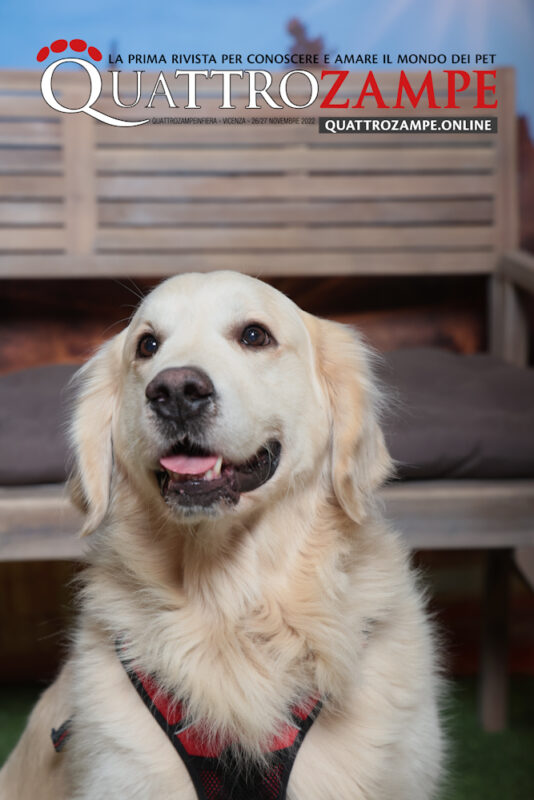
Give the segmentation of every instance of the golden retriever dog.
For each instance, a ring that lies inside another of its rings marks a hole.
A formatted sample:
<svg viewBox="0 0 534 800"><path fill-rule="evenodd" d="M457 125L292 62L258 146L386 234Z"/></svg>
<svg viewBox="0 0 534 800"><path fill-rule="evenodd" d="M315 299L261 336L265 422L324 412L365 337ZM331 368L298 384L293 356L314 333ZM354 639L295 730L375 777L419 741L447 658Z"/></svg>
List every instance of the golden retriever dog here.
<svg viewBox="0 0 534 800"><path fill-rule="evenodd" d="M78 374L78 393L71 428L75 462L71 492L85 510L89 552L80 592L81 612L69 659L55 684L42 696L0 778L0 797L16 800L127 800L225 800L427 800L436 794L443 746L438 716L439 683L432 632L404 544L381 517L376 491L391 469L379 422L380 399L366 347L352 329L305 314L281 293L258 280L228 271L207 274L185 274L165 281L143 300L127 328L103 346Z"/></svg>

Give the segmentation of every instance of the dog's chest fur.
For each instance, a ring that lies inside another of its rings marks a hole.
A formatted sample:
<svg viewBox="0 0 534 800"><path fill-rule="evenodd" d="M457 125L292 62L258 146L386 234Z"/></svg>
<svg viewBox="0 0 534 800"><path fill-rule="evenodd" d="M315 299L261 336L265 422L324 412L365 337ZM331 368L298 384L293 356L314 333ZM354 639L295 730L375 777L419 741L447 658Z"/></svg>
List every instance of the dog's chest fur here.
<svg viewBox="0 0 534 800"><path fill-rule="evenodd" d="M240 553L234 541L231 557L207 558L184 570L188 578L178 587L138 584L123 572L92 568L85 591L86 620L94 620L95 627L111 630L124 642L126 655L146 674L155 674L163 689L185 700L193 717L214 733L238 740L252 757L260 753L265 742L274 736L288 718L292 706L315 693L335 699L346 687L364 639L363 623L360 628L346 591L347 575L340 563L330 563L325 553L320 566L311 562L306 552L284 555L296 562L289 571L269 570L267 563L249 552ZM321 572L337 570L336 591L326 595Z"/></svg>

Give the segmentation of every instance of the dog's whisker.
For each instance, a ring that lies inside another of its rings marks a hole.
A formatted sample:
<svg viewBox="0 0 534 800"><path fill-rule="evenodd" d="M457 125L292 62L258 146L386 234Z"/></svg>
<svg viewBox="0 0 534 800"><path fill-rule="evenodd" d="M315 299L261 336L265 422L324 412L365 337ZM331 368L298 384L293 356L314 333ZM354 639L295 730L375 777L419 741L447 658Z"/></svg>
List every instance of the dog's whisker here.
<svg viewBox="0 0 534 800"><path fill-rule="evenodd" d="M138 300L142 302L146 295L135 283L132 279L128 279L131 284L131 286L115 277L114 282L135 296Z"/></svg>

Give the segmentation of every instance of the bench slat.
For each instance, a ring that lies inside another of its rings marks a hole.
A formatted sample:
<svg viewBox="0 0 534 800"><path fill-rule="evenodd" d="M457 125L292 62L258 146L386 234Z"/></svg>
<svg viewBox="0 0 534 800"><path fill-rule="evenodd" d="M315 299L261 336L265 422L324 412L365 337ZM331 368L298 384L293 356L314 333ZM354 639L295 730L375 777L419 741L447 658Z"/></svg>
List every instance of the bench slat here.
<svg viewBox="0 0 534 800"><path fill-rule="evenodd" d="M433 549L492 548L534 546L534 481L525 480L505 481L433 481L400 483L387 487L384 493L386 513L412 547Z"/></svg>
<svg viewBox="0 0 534 800"><path fill-rule="evenodd" d="M204 252L175 254L159 253L157 259L140 253L81 255L0 255L0 276L15 276L22 278L63 277L67 274L71 277L161 277L191 271L203 272L222 269L254 274L259 277L276 276L324 276L326 267L330 276L359 275L420 275L489 274L495 270L495 258L492 252L463 250L452 252L433 251L429 252L338 252L330 256L310 250L305 252L282 251L277 253L256 251L241 253Z"/></svg>
<svg viewBox="0 0 534 800"><path fill-rule="evenodd" d="M62 170L62 153L59 147L36 148L6 147L0 147L0 174L60 174Z"/></svg>
<svg viewBox="0 0 534 800"><path fill-rule="evenodd" d="M351 223L357 225L365 224L442 223L476 224L491 223L493 216L493 204L491 200L459 200L451 198L446 200L435 200L422 203L415 199L341 201L329 200L310 202L305 200L268 202L210 201L192 204L187 202L173 201L166 202L134 200L126 201L101 201L98 206L99 225L134 225L145 226L230 224L241 225L253 223L286 225L311 223L324 224L330 220L336 224ZM0 221L4 203L0 203Z"/></svg>
<svg viewBox="0 0 534 800"><path fill-rule="evenodd" d="M97 182L97 193L103 198L185 198L191 200L203 198L253 199L276 198L322 198L329 197L346 198L381 197L385 198L416 197L427 198L491 196L495 188L494 176L483 175L464 175L412 176L407 180L405 176L363 176L309 177L298 174L292 175L253 177L193 177L155 176L147 178L137 177L98 177ZM25 179L11 177L12 184L11 193L17 193L17 182ZM3 191L5 196L10 192L7 186Z"/></svg>
<svg viewBox="0 0 534 800"><path fill-rule="evenodd" d="M59 119L43 121L44 120L8 121L0 118L0 145L15 145L28 144L37 146L56 145L61 139L62 128Z"/></svg>
<svg viewBox="0 0 534 800"><path fill-rule="evenodd" d="M461 172L491 171L495 164L495 152L489 148L460 147L456 148L408 148L399 159L399 147L368 148L356 147L308 147L302 146L271 148L262 147L240 148L196 148L180 147L163 149L143 148L98 148L96 155L96 168L114 173L171 171L194 172L272 172L303 169L315 172L333 172L355 170L367 172L442 172L446 171ZM2 164L0 152L0 169Z"/></svg>
<svg viewBox="0 0 534 800"><path fill-rule="evenodd" d="M13 228L5 227L0 228L0 251L12 250L34 251L45 251L49 250L58 251L65 249L66 239L64 229L32 227L25 227L22 226Z"/></svg>
<svg viewBox="0 0 534 800"><path fill-rule="evenodd" d="M412 549L459 549L534 546L534 481L436 481L412 482L388 486L382 492L385 513ZM84 541L76 535L81 526L81 516L70 504L61 485L0 488L0 561L42 559L79 559L83 557Z"/></svg>
<svg viewBox="0 0 534 800"><path fill-rule="evenodd" d="M382 251L406 248L420 249L425 248L457 249L470 247L487 249L492 246L494 234L490 226L394 227L390 226L368 227L274 227L229 227L162 229L145 228L101 229L96 234L96 248L101 251L138 251L144 249L155 253L162 250L247 250L251 249L274 250L295 250L318 249L331 252L337 249L359 249L370 248Z"/></svg>
<svg viewBox="0 0 534 800"><path fill-rule="evenodd" d="M58 225L64 221L64 204L60 201L26 201L22 200L17 202L0 200L0 225L18 226L51 224Z"/></svg>
<svg viewBox="0 0 534 800"><path fill-rule="evenodd" d="M0 183L0 197L16 199L26 197L30 199L39 198L56 198L61 199L64 195L64 190L65 184L63 176L39 175L8 175L2 177Z"/></svg>

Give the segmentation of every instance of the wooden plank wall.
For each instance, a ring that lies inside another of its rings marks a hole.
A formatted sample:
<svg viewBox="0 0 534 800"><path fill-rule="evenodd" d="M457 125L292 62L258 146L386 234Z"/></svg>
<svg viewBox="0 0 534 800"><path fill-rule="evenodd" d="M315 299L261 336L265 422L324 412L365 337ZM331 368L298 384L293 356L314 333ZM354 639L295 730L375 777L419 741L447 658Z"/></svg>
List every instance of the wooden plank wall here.
<svg viewBox="0 0 534 800"><path fill-rule="evenodd" d="M258 119L257 125L149 124L129 129L110 127L81 114L62 115L48 108L38 93L39 72L0 72L0 277L164 275L179 271L231 268L263 275L491 273L495 266L496 247L515 212L505 197L510 166L500 145L513 122L505 91L499 91L499 134L410 134L320 135L315 124L301 123L311 113L291 110L220 111L218 98L201 95L202 110L172 112L184 120L194 114L221 120L237 116ZM461 108L455 111L438 110L431 115L476 116L473 91L460 95ZM121 117L135 119L170 115L161 104L155 109L120 109ZM397 76L385 72L378 78L386 100L392 102ZM74 97L78 73L56 75L67 97ZM361 75L353 74L346 91L355 98L362 82ZM514 73L500 69L497 86L506 88ZM97 108L116 114L109 98L103 97ZM444 96L443 76L437 71L437 102ZM273 124L281 115L300 120L301 124ZM411 110L375 112L379 116L415 114ZM145 86L151 88L156 76L144 75ZM416 87L424 74L409 74ZM374 109L349 114L375 115ZM177 104L185 102L175 91ZM346 117L346 110L332 112Z"/></svg>

